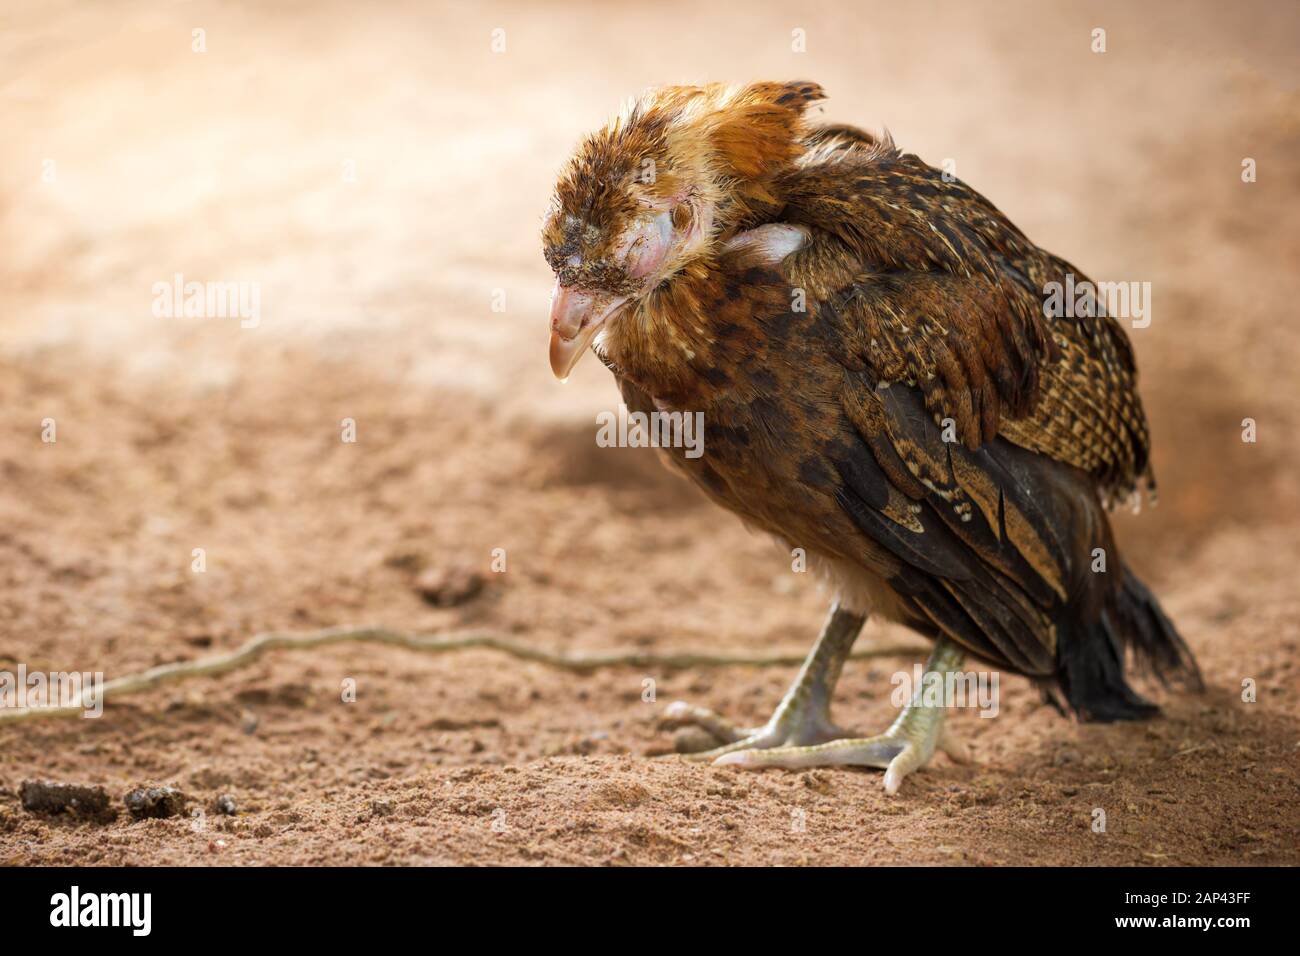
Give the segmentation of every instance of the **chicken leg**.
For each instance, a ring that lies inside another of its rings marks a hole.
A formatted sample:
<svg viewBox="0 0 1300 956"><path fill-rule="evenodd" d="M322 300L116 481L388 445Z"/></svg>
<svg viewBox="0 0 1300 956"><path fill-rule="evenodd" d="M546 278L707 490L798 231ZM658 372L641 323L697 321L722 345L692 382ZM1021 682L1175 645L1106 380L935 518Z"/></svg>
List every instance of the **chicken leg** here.
<svg viewBox="0 0 1300 956"><path fill-rule="evenodd" d="M675 724L693 724L728 742L722 746L687 757L751 769L770 767L796 768L841 765L869 766L885 770L884 789L891 795L897 792L904 777L927 763L937 748L961 763L968 759L966 752L944 729L944 707L927 705L922 698L922 686L915 689L911 700L887 731L875 737L855 738L830 722L829 701L845 661L865 619L848 611L834 604L822 632L795 681L767 724L750 730L736 730L712 711L678 702L669 706L664 718ZM965 654L947 639L939 639L926 666L926 673L945 673L958 669Z"/></svg>
<svg viewBox="0 0 1300 956"><path fill-rule="evenodd" d="M753 749L788 748L823 743L845 736L845 732L831 723L829 711L830 700L846 659L865 621L865 617L851 612L834 603L819 637L790 688L766 724L758 728L737 729L713 711L678 701L669 705L664 714L665 721L671 726L695 725L723 742L723 746L688 755L688 759L700 761L715 760L729 753Z"/></svg>

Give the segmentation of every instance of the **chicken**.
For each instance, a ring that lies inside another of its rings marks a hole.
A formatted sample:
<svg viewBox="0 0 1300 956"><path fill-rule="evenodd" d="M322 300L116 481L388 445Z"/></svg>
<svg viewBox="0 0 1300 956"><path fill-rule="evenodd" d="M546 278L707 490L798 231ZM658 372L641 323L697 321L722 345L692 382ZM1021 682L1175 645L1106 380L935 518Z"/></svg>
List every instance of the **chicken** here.
<svg viewBox="0 0 1300 956"><path fill-rule="evenodd" d="M966 656L1034 680L1052 703L1084 720L1131 720L1158 714L1124 679L1127 656L1166 682L1201 683L1195 660L1153 596L1121 560L1106 515L1110 506L1155 487L1132 349L1121 326L1094 300L1096 318L1044 307L1051 284L1086 280L1069 264L1035 246L984 197L881 138L847 125L812 125L804 112L825 95L814 82L670 87L646 93L583 143L560 177L543 229L544 255L557 276L550 311L552 369L563 380L590 346L609 369L632 411L704 413L703 455L665 452L673 465L721 505L791 549L801 548L835 594L828 619L793 686L764 727L740 730L707 709L674 703L668 718L707 729L720 745L695 756L741 767L855 765L881 768L889 794L939 749L961 760L964 751L943 729L944 708L915 696L887 731L865 739L838 728L829 718L832 690L867 614L878 614L934 640L926 674L957 672Z"/></svg>

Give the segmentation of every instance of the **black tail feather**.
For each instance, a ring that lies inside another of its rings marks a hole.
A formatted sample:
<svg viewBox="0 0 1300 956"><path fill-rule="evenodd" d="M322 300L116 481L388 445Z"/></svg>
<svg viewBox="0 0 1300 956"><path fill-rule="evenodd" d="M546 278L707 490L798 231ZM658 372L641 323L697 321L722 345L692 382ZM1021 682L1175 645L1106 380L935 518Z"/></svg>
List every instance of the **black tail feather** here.
<svg viewBox="0 0 1300 956"><path fill-rule="evenodd" d="M1059 636L1059 684L1069 704L1082 720L1102 722L1143 719L1157 715L1160 709L1133 691L1124 678L1125 657L1131 655L1140 672L1155 676L1163 686L1175 681L1198 689L1203 687L1201 675L1190 650L1148 589L1125 567L1119 587L1109 591L1099 613L1092 615L1090 623L1067 628Z"/></svg>

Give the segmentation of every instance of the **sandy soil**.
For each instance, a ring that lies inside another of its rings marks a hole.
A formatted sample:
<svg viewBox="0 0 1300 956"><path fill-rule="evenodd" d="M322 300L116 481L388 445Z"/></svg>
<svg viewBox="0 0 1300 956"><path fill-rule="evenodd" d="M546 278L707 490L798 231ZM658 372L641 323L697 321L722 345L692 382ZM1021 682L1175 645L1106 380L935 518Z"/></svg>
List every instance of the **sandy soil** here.
<svg viewBox="0 0 1300 956"><path fill-rule="evenodd" d="M1300 864L1299 485L1295 450L1300 151L1294 52L1300 33L1295 5L1115 4L766 5L727 15L722 5L357 7L353 4L75 4L51 0L7 4L0 36L0 293L0 669L133 671L230 649L255 632L369 622L420 632L481 625L552 650L806 650L826 599L781 553L666 473L647 450L596 448L594 414L618 401L607 371L587 361L565 387L551 381L545 357L548 276L536 235L548 188L573 142L628 94L648 84L709 79L811 78L831 91L826 116L879 128L936 165L946 158L1036 240L1097 277L1153 283L1153 324L1133 333L1155 438L1160 507L1118 519L1121 542L1195 649L1211 687L1201 696L1161 693L1167 717L1144 725L1077 726L1044 707L1023 679L1007 677L999 717L953 716L978 763L960 767L941 758L888 799L875 771L741 773L680 762L657 720L668 701L686 697L753 724L765 719L791 677L791 668L568 673L478 650L436 657L359 645L269 656L248 669L111 701L103 719L0 724L0 863L948 864ZM203 806L229 793L240 815L99 824L25 813L17 789L31 777L104 785L115 799L136 785L172 784ZM193 279L261 282L262 320L154 318L151 287L179 272ZM850 665L836 701L840 721L867 731L892 720L889 675L917 659L899 655ZM485 589L458 607L434 608L417 593L422 575L477 569ZM909 639L873 621L862 644ZM1090 30L1106 28L1108 52L1090 53ZM357 421L358 442L340 442L341 419ZM1257 160L1258 182L1241 182L1242 158ZM506 549L507 572L489 571L492 549ZM807 53L790 52L792 29L806 30ZM1245 417L1257 420L1259 441L1241 442ZM191 52L192 28L204 28L207 53ZM57 421L57 443L40 441L44 418ZM192 549L206 549L207 571L191 572ZM1107 833L1092 832L1093 809L1106 810ZM1258 683L1257 703L1240 700L1246 678ZM489 49L495 27L505 28L506 52ZM356 680L356 702L340 701L344 679Z"/></svg>

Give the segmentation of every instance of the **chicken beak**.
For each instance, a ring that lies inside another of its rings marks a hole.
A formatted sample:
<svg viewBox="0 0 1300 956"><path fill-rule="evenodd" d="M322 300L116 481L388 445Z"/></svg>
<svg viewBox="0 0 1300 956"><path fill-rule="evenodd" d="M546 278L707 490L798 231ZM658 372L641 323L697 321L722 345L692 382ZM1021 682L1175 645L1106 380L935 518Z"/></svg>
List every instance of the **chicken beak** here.
<svg viewBox="0 0 1300 956"><path fill-rule="evenodd" d="M587 292L561 285L557 280L552 296L550 312L551 337L549 354L552 371L558 379L564 381L585 353L592 340L608 318L627 301L627 297Z"/></svg>

